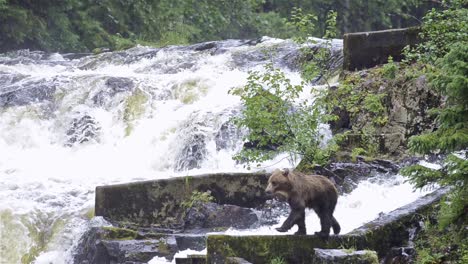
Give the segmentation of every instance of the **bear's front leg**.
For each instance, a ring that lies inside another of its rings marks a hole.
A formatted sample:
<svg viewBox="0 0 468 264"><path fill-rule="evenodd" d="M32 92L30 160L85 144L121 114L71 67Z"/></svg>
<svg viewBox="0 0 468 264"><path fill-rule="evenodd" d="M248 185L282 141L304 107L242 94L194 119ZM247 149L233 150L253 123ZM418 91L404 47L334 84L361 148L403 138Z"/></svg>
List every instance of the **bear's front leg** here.
<svg viewBox="0 0 468 264"><path fill-rule="evenodd" d="M280 232L286 232L290 229L291 229L293 225L298 224L299 228L298 232L296 233L297 235L300 231L305 233L305 210L304 208L299 208L295 209L292 209L290 214L288 217L284 222L281 227L275 229ZM304 224L300 224L302 221Z"/></svg>
<svg viewBox="0 0 468 264"><path fill-rule="evenodd" d="M295 233L295 235L306 235L305 215L305 209L302 213L300 218L296 223L298 227L298 229Z"/></svg>

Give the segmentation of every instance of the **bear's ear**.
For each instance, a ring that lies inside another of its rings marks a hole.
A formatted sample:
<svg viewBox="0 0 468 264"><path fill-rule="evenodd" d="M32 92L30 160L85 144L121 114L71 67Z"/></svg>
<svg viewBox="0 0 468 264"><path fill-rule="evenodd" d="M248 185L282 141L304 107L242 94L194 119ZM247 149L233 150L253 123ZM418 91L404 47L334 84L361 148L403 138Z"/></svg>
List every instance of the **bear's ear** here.
<svg viewBox="0 0 468 264"><path fill-rule="evenodd" d="M283 171L283 176L288 177L289 173L289 169L285 168Z"/></svg>

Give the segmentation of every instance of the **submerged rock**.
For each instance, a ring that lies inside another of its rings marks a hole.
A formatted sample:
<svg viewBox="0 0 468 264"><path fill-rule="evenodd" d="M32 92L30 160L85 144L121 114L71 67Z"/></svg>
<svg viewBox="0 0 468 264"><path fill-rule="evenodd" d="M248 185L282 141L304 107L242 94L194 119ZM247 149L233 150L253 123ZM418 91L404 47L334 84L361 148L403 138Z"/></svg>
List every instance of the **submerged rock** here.
<svg viewBox="0 0 468 264"><path fill-rule="evenodd" d="M120 93L127 92L133 92L135 88L135 85L132 79L123 77L111 77L106 80L104 88L95 94L92 98L93 103L98 106L104 106L106 103L108 101L116 95Z"/></svg>
<svg viewBox="0 0 468 264"><path fill-rule="evenodd" d="M15 86L9 87L4 90L0 91L0 107L4 107L21 106L39 102L48 101L52 101L56 90L56 86L53 82L43 81L30 81L25 83L20 86Z"/></svg>
<svg viewBox="0 0 468 264"><path fill-rule="evenodd" d="M204 159L207 154L206 143L206 135L201 132L192 131L188 136L187 134L185 140L180 144L184 145L177 156L177 159L175 165L175 170L178 171L189 170L197 168L201 168L201 165Z"/></svg>
<svg viewBox="0 0 468 264"><path fill-rule="evenodd" d="M88 115L85 115L80 118L74 118L69 128L66 133L67 137L67 142L64 144L67 146L72 146L77 144L81 144L87 142L98 142L99 140L100 128L98 122L92 117Z"/></svg>

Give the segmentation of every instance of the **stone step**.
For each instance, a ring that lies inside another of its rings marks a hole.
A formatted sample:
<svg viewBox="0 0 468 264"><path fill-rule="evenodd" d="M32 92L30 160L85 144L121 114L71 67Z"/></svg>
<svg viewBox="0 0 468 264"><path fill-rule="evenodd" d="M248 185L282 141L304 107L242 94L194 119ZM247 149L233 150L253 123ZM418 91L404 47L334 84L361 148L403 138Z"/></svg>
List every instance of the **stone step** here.
<svg viewBox="0 0 468 264"><path fill-rule="evenodd" d="M175 261L176 264L205 264L206 262L206 255L200 254L191 254L184 258L176 258Z"/></svg>

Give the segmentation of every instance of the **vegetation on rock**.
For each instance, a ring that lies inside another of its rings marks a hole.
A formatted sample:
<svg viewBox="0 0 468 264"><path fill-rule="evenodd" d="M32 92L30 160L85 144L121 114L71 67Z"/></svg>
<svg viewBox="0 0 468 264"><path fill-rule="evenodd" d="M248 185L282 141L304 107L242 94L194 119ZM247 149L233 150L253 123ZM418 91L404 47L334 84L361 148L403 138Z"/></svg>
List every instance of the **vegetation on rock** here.
<svg viewBox="0 0 468 264"><path fill-rule="evenodd" d="M418 165L405 168L402 171L417 188L423 188L435 185L452 187L451 192L441 203L437 218L438 228L431 224L425 233L425 237L420 242L418 249L418 260L422 263L437 263L449 261L458 261L462 263L468 259L467 236L466 230L468 214L468 89L468 29L467 25L468 11L468 2L455 0L446 2L448 9L440 12L433 10L426 15L422 35L424 42L408 53L411 59L415 58L426 65L425 70L429 77L431 87L445 97L445 104L432 110L436 118L438 125L435 131L412 137L409 143L410 150L416 153L425 154L442 154L447 155L442 164L442 168L437 170Z"/></svg>

